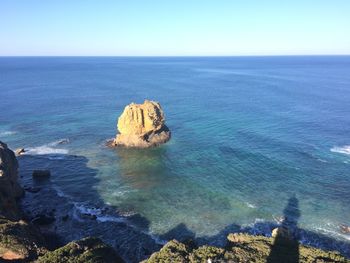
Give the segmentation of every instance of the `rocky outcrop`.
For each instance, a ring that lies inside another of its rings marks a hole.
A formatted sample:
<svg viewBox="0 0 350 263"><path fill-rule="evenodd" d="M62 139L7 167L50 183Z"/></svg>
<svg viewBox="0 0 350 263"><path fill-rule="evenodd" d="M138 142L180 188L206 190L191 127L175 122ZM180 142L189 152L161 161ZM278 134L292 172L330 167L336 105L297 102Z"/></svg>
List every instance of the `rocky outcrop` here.
<svg viewBox="0 0 350 263"><path fill-rule="evenodd" d="M174 240L169 242L158 252L152 254L150 258L142 263L171 262L238 262L242 263L255 262L267 262L271 263L290 262L333 262L342 263L350 261L336 252L328 252L307 246L299 245L296 250L291 249L293 245L287 241L276 246L275 239L273 238L261 236L253 236L246 234L229 234L226 248L221 248L210 246L192 247ZM295 256L298 259L295 261Z"/></svg>
<svg viewBox="0 0 350 263"><path fill-rule="evenodd" d="M18 173L18 164L17 160L13 151L8 148L6 144L0 141L0 216L2 216L12 220L18 220L20 217L20 213L17 204L16 200L22 196L24 192L20 186L17 181Z"/></svg>
<svg viewBox="0 0 350 263"><path fill-rule="evenodd" d="M165 120L164 113L159 103L153 101L145 100L144 104L138 104L132 103L126 106L121 116L119 117L117 127L120 133L115 138L112 143L113 146L137 147L144 148L158 145L167 142L170 138L171 134L168 128L165 124Z"/></svg>
<svg viewBox="0 0 350 263"><path fill-rule="evenodd" d="M14 222L4 218L0 220L0 260L23 260L27 262L35 259L39 256L44 254L47 250L44 246L44 239L38 229L27 223L21 220L17 222Z"/></svg>
<svg viewBox="0 0 350 263"><path fill-rule="evenodd" d="M122 263L123 261L115 252L111 247L103 243L100 239L96 238L89 237L78 241L74 241L69 243L63 247L47 253L42 257L37 260L37 263L53 263L51 262L60 263L93 263L97 262L104 263Z"/></svg>
<svg viewBox="0 0 350 263"><path fill-rule="evenodd" d="M28 223L21 219L21 213L17 206L17 199L23 195L23 190L17 182L18 172L18 163L16 158L14 152L9 149L6 144L0 141L0 262L38 262L42 263L47 262L65 262L80 263L86 262L117 263L123 261L110 246L103 243L100 239L94 238L87 238L77 241L71 242L64 246L53 251L49 251L50 246L49 243L55 243L47 237L46 238L34 224ZM40 225L45 225L52 222L52 218L47 217L46 215L40 215L31 221ZM39 175L46 177L46 172Z"/></svg>

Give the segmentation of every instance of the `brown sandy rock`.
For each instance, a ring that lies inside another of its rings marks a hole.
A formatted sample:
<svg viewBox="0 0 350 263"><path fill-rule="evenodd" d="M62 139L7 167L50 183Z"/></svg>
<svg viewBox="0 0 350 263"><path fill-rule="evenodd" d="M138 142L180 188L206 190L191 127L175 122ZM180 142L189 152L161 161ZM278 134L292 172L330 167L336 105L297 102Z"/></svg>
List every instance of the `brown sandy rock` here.
<svg viewBox="0 0 350 263"><path fill-rule="evenodd" d="M167 142L170 138L171 134L165 123L164 113L159 103L154 101L145 100L144 104L138 104L132 103L126 106L121 116L119 117L117 126L120 133L116 137L112 143L113 146L138 147L144 148L158 145Z"/></svg>

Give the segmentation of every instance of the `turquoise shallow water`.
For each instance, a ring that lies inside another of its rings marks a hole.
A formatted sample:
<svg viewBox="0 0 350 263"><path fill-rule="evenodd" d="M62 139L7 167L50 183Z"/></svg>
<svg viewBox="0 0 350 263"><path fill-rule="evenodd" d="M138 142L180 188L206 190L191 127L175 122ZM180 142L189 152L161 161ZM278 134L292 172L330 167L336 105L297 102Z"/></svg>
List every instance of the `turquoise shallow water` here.
<svg viewBox="0 0 350 263"><path fill-rule="evenodd" d="M21 162L21 172L25 174L38 167L50 168L53 173L52 182L61 193L88 207L97 207L103 203L115 207L121 215L140 214L146 221L143 231L165 239L190 235L199 238L215 237L218 243L226 231L256 226L253 231L269 234L270 228L264 228L263 222L274 224L276 218L280 217L289 199L293 196L297 198L301 215L298 221L299 228L309 232L304 241L314 234L349 243L350 237L340 232L340 224L350 224L350 57L326 57L244 57L190 58L0 58L0 139L8 143L11 148L23 147L30 150ZM105 140L114 136L116 131L116 120L127 103L142 102L146 98L159 101L162 105L173 136L170 142L158 148L140 150L124 149L109 149L104 146ZM74 165L71 156L85 157L87 166ZM58 144L57 140L67 138L70 143ZM36 162L27 162L29 157Z"/></svg>

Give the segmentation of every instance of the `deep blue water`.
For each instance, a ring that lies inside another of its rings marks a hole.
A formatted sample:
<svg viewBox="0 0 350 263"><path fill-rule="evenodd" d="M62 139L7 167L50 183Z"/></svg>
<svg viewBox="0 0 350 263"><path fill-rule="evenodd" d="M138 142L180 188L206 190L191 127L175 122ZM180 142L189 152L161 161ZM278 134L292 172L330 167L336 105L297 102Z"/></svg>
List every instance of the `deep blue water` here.
<svg viewBox="0 0 350 263"><path fill-rule="evenodd" d="M198 237L220 236L223 230L234 225L240 227L253 226L260 222L275 222L275 218L283 215L283 210L291 197L297 197L300 214L298 225L301 229L349 243L350 237L340 232L340 224L350 224L350 56L311 56L307 57L228 57L206 58L127 58L102 57L24 58L0 58L0 140L7 142L11 148L23 147L29 150L28 155L36 162L22 162L22 174L29 174L32 169L49 167L53 174L52 181L56 188L76 202L93 207L97 201L113 206L123 215L138 214L148 221L146 233L162 236L180 225ZM172 140L159 148L140 150L105 148L104 142L116 134L116 121L126 105L132 102L142 103L144 99L159 100L165 112L168 126L172 132ZM72 162L71 156L84 157L88 161L83 170ZM60 145L54 142L66 138L70 143ZM49 160L55 160L55 166L50 166ZM86 174L86 168L93 172Z"/></svg>

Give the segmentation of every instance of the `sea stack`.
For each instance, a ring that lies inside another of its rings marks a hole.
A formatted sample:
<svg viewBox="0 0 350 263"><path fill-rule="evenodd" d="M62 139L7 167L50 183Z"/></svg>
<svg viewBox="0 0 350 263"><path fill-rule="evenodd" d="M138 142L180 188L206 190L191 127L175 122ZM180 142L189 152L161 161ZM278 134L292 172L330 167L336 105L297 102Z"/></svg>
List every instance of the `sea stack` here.
<svg viewBox="0 0 350 263"><path fill-rule="evenodd" d="M159 103L154 101L145 100L143 104L138 104L132 103L126 106L121 116L119 117L117 127L119 133L113 141L112 145L117 146L132 147L145 148L159 145L168 141L171 136L171 132L165 124L165 120L164 113Z"/></svg>

